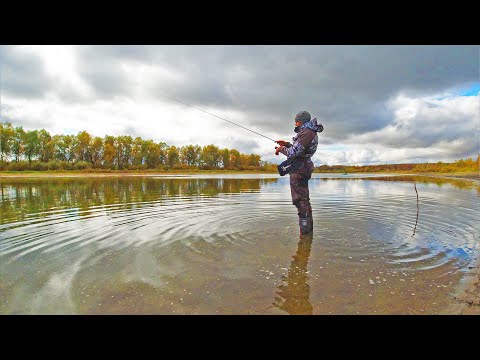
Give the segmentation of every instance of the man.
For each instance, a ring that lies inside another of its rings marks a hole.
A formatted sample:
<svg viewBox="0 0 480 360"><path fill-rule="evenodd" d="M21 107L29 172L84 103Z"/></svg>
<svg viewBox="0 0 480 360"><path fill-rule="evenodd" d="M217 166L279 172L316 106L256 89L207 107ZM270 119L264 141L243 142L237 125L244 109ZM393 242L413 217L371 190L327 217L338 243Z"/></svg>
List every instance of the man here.
<svg viewBox="0 0 480 360"><path fill-rule="evenodd" d="M310 234L313 230L312 209L310 204L308 182L314 169L314 165L310 158L316 151L318 143L318 139L317 132L323 131L323 125L317 123L316 118L312 119L310 114L306 111L301 111L295 117L295 127L294 131L298 134L293 139L293 144L282 140L276 141L280 146L276 148L275 155L281 153L287 156L287 160L292 160L292 170L290 173L290 182L292 201L298 210L300 234Z"/></svg>

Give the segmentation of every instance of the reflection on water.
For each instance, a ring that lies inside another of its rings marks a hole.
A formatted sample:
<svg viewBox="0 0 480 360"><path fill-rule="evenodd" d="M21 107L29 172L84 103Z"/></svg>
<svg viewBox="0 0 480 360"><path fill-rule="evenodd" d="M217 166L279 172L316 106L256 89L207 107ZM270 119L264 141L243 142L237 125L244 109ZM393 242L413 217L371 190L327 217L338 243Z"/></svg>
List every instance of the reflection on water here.
<svg viewBox="0 0 480 360"><path fill-rule="evenodd" d="M478 247L479 237L478 188L467 182L416 177L374 177L355 179L351 176L340 179L314 174L309 186L315 224L312 238L298 238L298 222L295 209L291 202L288 178L261 176L236 177L204 176L173 178L150 177L17 179L0 179L0 314L43 314L243 314L286 313L293 314L436 313L448 305Z"/></svg>
<svg viewBox="0 0 480 360"><path fill-rule="evenodd" d="M310 287L308 281L309 280L307 268L313 238L312 235L305 235L300 237L296 254L295 254L288 270L288 275L282 277L283 284L278 287L277 296L273 305L290 314L299 315L310 315L314 312L309 298L310 296Z"/></svg>
<svg viewBox="0 0 480 360"><path fill-rule="evenodd" d="M417 212L415 224L412 236L412 238L415 234L416 228L418 224L419 212L419 199L418 192L416 186L416 181L414 184L414 188L416 193L417 203Z"/></svg>
<svg viewBox="0 0 480 360"><path fill-rule="evenodd" d="M30 179L0 180L1 188L1 208L0 223L4 224L13 220L21 220L33 213L36 217L49 216L52 209L72 209L87 210L92 207L104 205L119 204L145 203L175 196L215 196L221 193L230 193L253 192L258 191L262 184L276 181L276 179L194 179L176 178L166 179L144 178L119 178L106 177L88 179L76 178ZM83 212L84 216L89 212Z"/></svg>

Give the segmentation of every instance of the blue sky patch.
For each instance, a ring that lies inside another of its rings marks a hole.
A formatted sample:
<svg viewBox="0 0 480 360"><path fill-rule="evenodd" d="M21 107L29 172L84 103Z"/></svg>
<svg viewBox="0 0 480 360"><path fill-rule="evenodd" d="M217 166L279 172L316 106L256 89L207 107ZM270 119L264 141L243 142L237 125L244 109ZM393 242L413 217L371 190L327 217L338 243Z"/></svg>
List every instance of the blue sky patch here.
<svg viewBox="0 0 480 360"><path fill-rule="evenodd" d="M467 89L465 89L462 91L461 91L459 95L464 96L477 96L480 92L480 83L477 83Z"/></svg>

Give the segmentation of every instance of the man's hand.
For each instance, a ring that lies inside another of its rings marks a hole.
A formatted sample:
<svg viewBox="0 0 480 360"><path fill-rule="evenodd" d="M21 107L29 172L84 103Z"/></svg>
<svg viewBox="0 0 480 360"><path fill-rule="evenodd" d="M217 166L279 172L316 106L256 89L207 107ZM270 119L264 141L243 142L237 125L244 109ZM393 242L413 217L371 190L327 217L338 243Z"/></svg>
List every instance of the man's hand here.
<svg viewBox="0 0 480 360"><path fill-rule="evenodd" d="M276 141L280 146L289 147L292 145L290 143L283 140L279 140L277 141Z"/></svg>
<svg viewBox="0 0 480 360"><path fill-rule="evenodd" d="M283 150L284 146L279 146L281 147L275 147L276 151L275 150L275 155L277 155L278 157L279 152Z"/></svg>

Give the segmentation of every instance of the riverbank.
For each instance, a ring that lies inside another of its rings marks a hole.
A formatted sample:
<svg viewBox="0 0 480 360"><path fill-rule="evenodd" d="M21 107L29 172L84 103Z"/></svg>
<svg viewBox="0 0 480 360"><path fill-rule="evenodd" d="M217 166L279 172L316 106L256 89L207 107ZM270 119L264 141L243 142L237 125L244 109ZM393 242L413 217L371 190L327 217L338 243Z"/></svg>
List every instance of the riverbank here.
<svg viewBox="0 0 480 360"><path fill-rule="evenodd" d="M470 180L475 183L475 184L480 185L480 173L478 172L474 172L472 173L434 173L416 174L414 175L419 175L432 177L441 178L455 179L466 180Z"/></svg>
<svg viewBox="0 0 480 360"><path fill-rule="evenodd" d="M230 175L235 174L277 174L277 171L247 170L179 170L157 171L153 170L149 171L133 170L51 170L49 171L0 171L0 178L11 177L15 178L18 177L26 178L33 177L77 177L132 176L160 176L185 175L212 174L217 175L226 174ZM439 178L470 180L480 185L480 176L479 172L458 173L426 173L378 172L376 173L352 173L348 175L376 175L380 176L385 175L412 176L425 176ZM321 172L313 172L317 174L337 174L339 178L343 177L343 173Z"/></svg>

